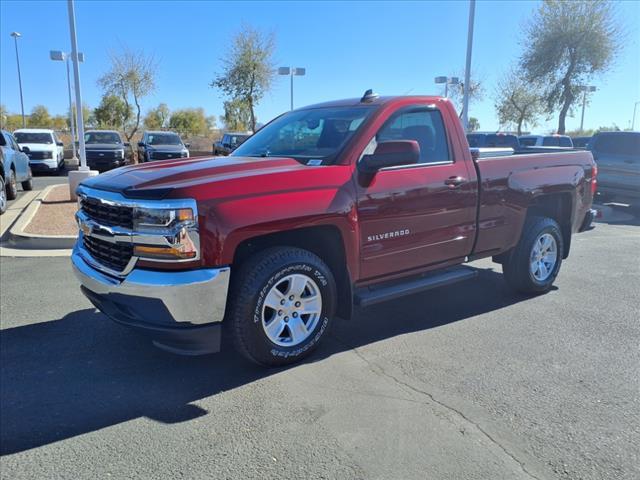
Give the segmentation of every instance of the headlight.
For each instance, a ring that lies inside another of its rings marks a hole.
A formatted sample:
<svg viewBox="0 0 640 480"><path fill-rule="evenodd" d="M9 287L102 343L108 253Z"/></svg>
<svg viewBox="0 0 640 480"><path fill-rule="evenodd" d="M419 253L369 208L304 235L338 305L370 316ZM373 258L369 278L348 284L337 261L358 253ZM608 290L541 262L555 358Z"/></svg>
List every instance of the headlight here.
<svg viewBox="0 0 640 480"><path fill-rule="evenodd" d="M173 209L164 209L142 208L136 207L134 211L134 229L137 234L161 234L169 244L165 245L152 244L146 245L135 245L133 254L144 259L157 260L175 260L196 259L198 252L198 247L192 238L197 238L197 233L192 235L197 228L197 220L194 216L193 210L189 208Z"/></svg>
<svg viewBox="0 0 640 480"><path fill-rule="evenodd" d="M43 151L43 158L45 159L49 159L53 158L53 152L49 151L45 151L44 153Z"/></svg>
<svg viewBox="0 0 640 480"><path fill-rule="evenodd" d="M138 232L144 232L163 233L167 231L186 224L192 225L194 221L193 211L189 208L177 209L164 209L142 208L138 207L134 209L134 230Z"/></svg>
<svg viewBox="0 0 640 480"><path fill-rule="evenodd" d="M184 158L189 156L189 151L187 149L183 149L181 153L181 157L183 157Z"/></svg>
<svg viewBox="0 0 640 480"><path fill-rule="evenodd" d="M115 157L118 158L124 158L124 150L116 150L115 153Z"/></svg>

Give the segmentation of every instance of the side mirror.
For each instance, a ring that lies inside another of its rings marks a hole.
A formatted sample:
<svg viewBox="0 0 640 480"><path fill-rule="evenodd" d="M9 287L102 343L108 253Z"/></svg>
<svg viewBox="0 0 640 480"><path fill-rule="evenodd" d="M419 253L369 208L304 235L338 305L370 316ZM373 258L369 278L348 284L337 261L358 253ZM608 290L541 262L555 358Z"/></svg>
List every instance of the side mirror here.
<svg viewBox="0 0 640 480"><path fill-rule="evenodd" d="M58 141L56 144L58 145L56 146L60 146L64 147L64 143L62 141Z"/></svg>
<svg viewBox="0 0 640 480"><path fill-rule="evenodd" d="M143 148L145 145L145 143L143 142L138 142L137 146L138 144L138 148L139 147Z"/></svg>
<svg viewBox="0 0 640 480"><path fill-rule="evenodd" d="M190 148L190 143L184 143L185 148Z"/></svg>
<svg viewBox="0 0 640 480"><path fill-rule="evenodd" d="M125 147L129 147L130 149L131 145L130 142L125 142L124 145Z"/></svg>
<svg viewBox="0 0 640 480"><path fill-rule="evenodd" d="M24 147L19 148L20 151L24 153L29 154L30 152L30 151L29 147L24 146Z"/></svg>
<svg viewBox="0 0 640 480"><path fill-rule="evenodd" d="M395 140L378 143L374 153L370 155L364 155L358 164L358 169L364 173L373 174L382 168L403 165L417 164L420 156L420 148L416 140Z"/></svg>

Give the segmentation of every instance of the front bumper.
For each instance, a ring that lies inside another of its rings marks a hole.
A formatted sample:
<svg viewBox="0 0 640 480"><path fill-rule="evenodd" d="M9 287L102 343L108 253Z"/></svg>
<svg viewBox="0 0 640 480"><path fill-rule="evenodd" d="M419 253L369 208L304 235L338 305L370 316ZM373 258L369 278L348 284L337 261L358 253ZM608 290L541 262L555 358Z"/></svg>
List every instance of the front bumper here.
<svg viewBox="0 0 640 480"><path fill-rule="evenodd" d="M82 291L97 308L113 320L149 335L158 346L176 353L193 355L218 352L220 348L221 323L224 318L230 274L229 267L164 272L135 268L123 278L115 277L101 272L92 266L87 252L77 245L72 254L73 271L82 284Z"/></svg>
<svg viewBox="0 0 640 480"><path fill-rule="evenodd" d="M57 170L59 167L57 159L47 159L45 160L30 160L29 165L32 171L36 172L49 171Z"/></svg>

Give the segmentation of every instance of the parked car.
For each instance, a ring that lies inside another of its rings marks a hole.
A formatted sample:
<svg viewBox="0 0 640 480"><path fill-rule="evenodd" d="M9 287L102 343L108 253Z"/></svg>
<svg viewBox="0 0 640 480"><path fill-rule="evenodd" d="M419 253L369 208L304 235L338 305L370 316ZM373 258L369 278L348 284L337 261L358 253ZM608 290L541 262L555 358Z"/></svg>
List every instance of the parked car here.
<svg viewBox="0 0 640 480"><path fill-rule="evenodd" d="M19 129L14 132L14 136L18 144L28 156L31 169L35 172L53 172L57 173L64 169L64 151L63 142L59 139L54 131L49 129Z"/></svg>
<svg viewBox="0 0 640 480"><path fill-rule="evenodd" d="M588 146L597 164L599 172L598 181L598 192L602 200L613 199L632 204L636 206L640 204L640 132L601 132L595 134Z"/></svg>
<svg viewBox="0 0 640 480"><path fill-rule="evenodd" d="M22 151L15 139L10 133L4 130L0 130L0 158L1 162L0 177L0 213L4 213L7 208L7 201L15 199L18 193L17 184L20 183L24 191L33 190L32 175L27 154Z"/></svg>
<svg viewBox="0 0 640 480"><path fill-rule="evenodd" d="M228 155L245 142L251 135L251 133L226 132L221 139L213 144L213 156L224 156Z"/></svg>
<svg viewBox="0 0 640 480"><path fill-rule="evenodd" d="M573 137L571 138L572 142L574 148L583 148L581 149L587 148L587 146L592 137L588 136L584 136L582 137Z"/></svg>
<svg viewBox="0 0 640 480"><path fill-rule="evenodd" d="M71 259L83 292L96 307L116 321L146 333L161 347L176 353L202 354L219 350L223 320L236 347L246 358L263 365L288 365L309 355L325 335L335 315L349 319L354 304L363 307L476 277L477 270L461 265L467 261L488 257L501 264L509 288L537 295L551 290L563 260L569 256L572 234L589 229L594 215L591 205L596 183L594 163L590 151L554 151L481 158L469 149L462 126L450 101L436 97L378 97L368 92L360 99L336 101L291 111L267 124L221 163L217 157L196 162L162 162L151 168L144 165L130 166L85 180L78 188L80 234ZM402 322L402 315L389 321Z"/></svg>
<svg viewBox="0 0 640 480"><path fill-rule="evenodd" d="M485 147L492 148L512 148L515 150L520 148L517 135L499 132L497 133L477 133L467 134L467 140L471 148L481 148Z"/></svg>
<svg viewBox="0 0 640 480"><path fill-rule="evenodd" d="M571 137L564 135L553 134L555 135L528 135L520 136L519 139L520 145L524 147L565 147L572 148L573 145Z"/></svg>
<svg viewBox="0 0 640 480"><path fill-rule="evenodd" d="M90 130L85 132L84 139L87 165L94 170L105 171L125 165L130 153L130 142L124 142L118 131L104 130Z"/></svg>
<svg viewBox="0 0 640 480"><path fill-rule="evenodd" d="M189 158L189 144L185 144L177 133L164 131L145 131L141 140L138 144L138 158L140 163L156 160L162 160L176 158Z"/></svg>

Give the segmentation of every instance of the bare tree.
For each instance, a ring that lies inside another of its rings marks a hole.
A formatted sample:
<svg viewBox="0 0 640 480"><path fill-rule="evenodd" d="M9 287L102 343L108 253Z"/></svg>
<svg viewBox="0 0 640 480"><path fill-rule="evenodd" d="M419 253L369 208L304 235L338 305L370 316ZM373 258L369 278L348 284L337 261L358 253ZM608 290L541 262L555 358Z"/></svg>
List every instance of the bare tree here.
<svg viewBox="0 0 640 480"><path fill-rule="evenodd" d="M223 72L217 75L210 85L221 90L233 102L240 102L248 108L250 116L250 128L255 132L256 124L255 108L266 92L270 91L275 75L275 71L273 59L273 55L275 48L275 38L273 34L265 34L251 27L244 27L235 37L227 55L222 59L224 66Z"/></svg>
<svg viewBox="0 0 640 480"><path fill-rule="evenodd" d="M460 81L460 83L454 85L450 85L448 91L448 95L450 99L456 107L459 114L459 118L462 118L463 114L464 81ZM469 104L482 100L484 96L484 87L482 82L474 75L473 71L470 77L469 100ZM461 79L464 79L464 74L452 75L452 77L456 76Z"/></svg>
<svg viewBox="0 0 640 480"><path fill-rule="evenodd" d="M142 51L135 51L125 48L118 54L113 53L110 55L111 67L109 71L98 80L98 84L102 87L105 93L118 96L124 103L127 111L134 106L135 110L135 121L130 123L124 131L128 141L132 139L140 126L141 112L141 100L155 89L155 80L157 72L157 64L152 56L148 56Z"/></svg>
<svg viewBox="0 0 640 480"><path fill-rule="evenodd" d="M526 83L526 81L516 68L512 68L497 83L495 94L495 105L500 125L516 126L518 135L522 135L522 129L523 125L536 126L538 117L542 114L542 100L541 96L534 86Z"/></svg>

